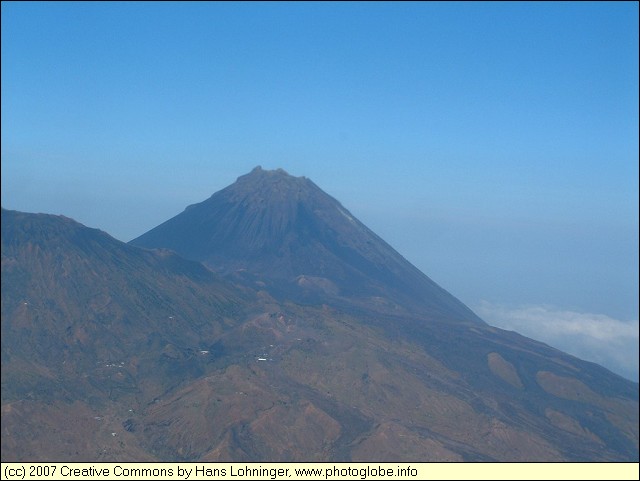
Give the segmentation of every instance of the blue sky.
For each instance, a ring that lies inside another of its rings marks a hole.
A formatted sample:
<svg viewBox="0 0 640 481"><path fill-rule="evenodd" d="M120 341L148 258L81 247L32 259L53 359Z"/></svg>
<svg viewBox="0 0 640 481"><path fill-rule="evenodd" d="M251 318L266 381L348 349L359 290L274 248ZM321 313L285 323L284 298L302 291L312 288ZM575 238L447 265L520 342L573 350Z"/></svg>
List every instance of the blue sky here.
<svg viewBox="0 0 640 481"><path fill-rule="evenodd" d="M603 318L638 326L638 3L502 3L309 3L256 3L2 2L2 207L66 215L126 242L222 188L257 165L309 177L441 285L496 324L511 308L516 318L526 306L592 317L610 330ZM637 354L629 375L637 377ZM532 327L531 337L545 336Z"/></svg>

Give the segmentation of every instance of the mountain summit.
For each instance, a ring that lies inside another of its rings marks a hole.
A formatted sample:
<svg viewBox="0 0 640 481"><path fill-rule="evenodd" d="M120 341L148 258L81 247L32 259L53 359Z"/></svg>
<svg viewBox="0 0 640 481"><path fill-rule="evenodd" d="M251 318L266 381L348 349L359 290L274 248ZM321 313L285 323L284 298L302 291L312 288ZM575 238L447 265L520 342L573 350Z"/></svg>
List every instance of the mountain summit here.
<svg viewBox="0 0 640 481"><path fill-rule="evenodd" d="M389 310L426 313L434 318L465 322L483 323L472 311L426 276L362 223L335 199L305 177L293 177L283 170L264 170L258 166L203 202L186 207L185 211L132 241L133 245L149 248L168 248L187 258L203 262L214 270L228 274L248 272L261 282L267 282L272 293L280 293L282 298L327 303L343 303Z"/></svg>

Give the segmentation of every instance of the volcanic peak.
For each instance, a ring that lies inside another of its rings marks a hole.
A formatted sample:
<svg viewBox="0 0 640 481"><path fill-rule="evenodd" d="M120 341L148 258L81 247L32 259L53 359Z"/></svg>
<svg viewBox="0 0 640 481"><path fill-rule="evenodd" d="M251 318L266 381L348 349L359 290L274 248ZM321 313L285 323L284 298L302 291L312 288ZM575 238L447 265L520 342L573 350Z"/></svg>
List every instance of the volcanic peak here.
<svg viewBox="0 0 640 481"><path fill-rule="evenodd" d="M302 299L319 303L343 302L369 306L381 302L395 311L397 306L411 310L427 311L431 317L484 323L474 313L412 265L390 246L364 225L335 199L305 177L293 177L281 169L268 172L257 166L249 173L238 178L236 182L132 241L133 245L149 248L168 248L189 259L201 261L214 270L226 274L242 271L250 272L262 282L271 282L272 294L278 291L283 299Z"/></svg>
<svg viewBox="0 0 640 481"><path fill-rule="evenodd" d="M298 200L309 199L310 191L319 189L315 184L305 177L296 177L289 174L283 169L279 168L274 170L264 170L261 166L257 166L250 172L237 178L236 182L223 191L230 193L227 189L233 191L233 200L259 200L264 199L277 200L281 201L285 199L294 200Z"/></svg>

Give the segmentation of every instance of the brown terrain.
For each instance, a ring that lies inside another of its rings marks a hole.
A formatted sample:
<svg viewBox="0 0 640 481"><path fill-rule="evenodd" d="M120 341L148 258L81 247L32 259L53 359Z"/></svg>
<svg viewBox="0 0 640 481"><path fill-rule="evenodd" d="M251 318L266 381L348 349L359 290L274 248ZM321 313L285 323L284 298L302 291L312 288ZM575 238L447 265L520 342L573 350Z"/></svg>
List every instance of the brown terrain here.
<svg viewBox="0 0 640 481"><path fill-rule="evenodd" d="M638 461L638 384L518 334L491 327L409 263L309 180L258 168L226 188L127 245L64 217L2 210L2 461Z"/></svg>

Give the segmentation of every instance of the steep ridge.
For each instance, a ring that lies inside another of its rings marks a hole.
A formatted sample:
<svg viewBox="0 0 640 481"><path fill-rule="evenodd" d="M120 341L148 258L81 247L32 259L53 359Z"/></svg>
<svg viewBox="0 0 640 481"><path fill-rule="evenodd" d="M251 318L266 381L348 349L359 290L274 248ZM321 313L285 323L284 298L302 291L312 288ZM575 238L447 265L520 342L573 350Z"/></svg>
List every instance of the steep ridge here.
<svg viewBox="0 0 640 481"><path fill-rule="evenodd" d="M338 202L305 177L293 177L281 169L268 171L256 166L249 174L239 177L235 183L216 193L203 202L187 207L185 211L132 241L132 245L149 248L168 248L187 258L201 261L216 271L247 276L257 282L267 282L270 292L280 298L336 305L363 306L395 312L405 311L420 312L430 317L460 322L483 323L474 313L412 265L390 246L360 222Z"/></svg>

